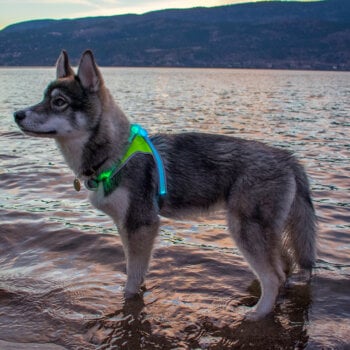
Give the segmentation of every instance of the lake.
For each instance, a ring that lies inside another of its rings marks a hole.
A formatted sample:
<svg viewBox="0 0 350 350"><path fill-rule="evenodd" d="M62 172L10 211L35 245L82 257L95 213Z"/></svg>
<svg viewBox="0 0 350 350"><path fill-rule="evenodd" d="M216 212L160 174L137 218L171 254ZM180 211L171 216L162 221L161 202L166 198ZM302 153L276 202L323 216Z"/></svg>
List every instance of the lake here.
<svg viewBox="0 0 350 350"><path fill-rule="evenodd" d="M197 221L178 221L163 219L143 299L127 302L123 298L123 286L126 280L124 258L120 239L111 220L93 208L87 200L87 190L76 193L72 185L74 176L67 167L52 140L31 138L23 135L13 121L13 111L40 102L45 86L56 76L53 68L0 68L0 349L241 349L350 349L350 72L328 72L209 69L127 68L102 68L106 82L117 102L133 122L139 123L151 133L193 131L211 132L258 140L292 151L305 166L310 179L318 221L318 260L310 286L296 283L280 296L273 315L258 323L242 321L242 310L258 301L259 292L254 276L229 237L223 213L219 212Z"/></svg>

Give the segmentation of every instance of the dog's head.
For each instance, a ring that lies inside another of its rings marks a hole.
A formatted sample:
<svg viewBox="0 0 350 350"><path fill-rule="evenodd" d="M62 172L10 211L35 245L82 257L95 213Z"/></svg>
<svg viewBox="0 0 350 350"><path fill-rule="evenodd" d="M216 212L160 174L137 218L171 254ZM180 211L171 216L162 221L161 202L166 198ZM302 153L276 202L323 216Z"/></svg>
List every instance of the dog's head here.
<svg viewBox="0 0 350 350"><path fill-rule="evenodd" d="M15 121L23 132L32 136L62 138L78 137L94 130L98 124L98 120L102 110L102 103L104 91L104 83L100 72L97 66L92 52L89 50L82 55L76 76L70 65L67 53L64 50L59 57L56 66L57 70L56 77L57 79L50 84L45 91L43 100L37 104L14 113Z"/></svg>

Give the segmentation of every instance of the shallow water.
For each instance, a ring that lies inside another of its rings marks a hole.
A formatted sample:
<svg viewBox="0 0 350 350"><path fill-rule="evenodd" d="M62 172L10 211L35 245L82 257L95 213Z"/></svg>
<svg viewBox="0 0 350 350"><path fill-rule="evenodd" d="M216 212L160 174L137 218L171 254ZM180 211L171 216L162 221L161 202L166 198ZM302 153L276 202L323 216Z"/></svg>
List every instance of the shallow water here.
<svg viewBox="0 0 350 350"><path fill-rule="evenodd" d="M72 185L73 178L51 140L29 138L19 132L12 118L13 111L38 102L47 83L55 77L54 69L2 69L0 75L0 349L220 349L243 348L266 349L344 349L350 347L350 259L350 73L281 71L117 68L103 70L107 84L118 102L133 122L139 122L151 132L180 132L184 130L195 130L241 136L292 150L305 166L310 177L315 205L319 219L319 254L314 276L310 286L296 283L279 298L274 314L263 321L253 324L243 321L244 307L252 305L258 300L259 290L252 274L228 235L222 212L196 221L176 221L164 219L151 266L143 299L125 302L122 291L125 280L125 264L120 239L110 219L92 208L86 199L87 191L75 192Z"/></svg>

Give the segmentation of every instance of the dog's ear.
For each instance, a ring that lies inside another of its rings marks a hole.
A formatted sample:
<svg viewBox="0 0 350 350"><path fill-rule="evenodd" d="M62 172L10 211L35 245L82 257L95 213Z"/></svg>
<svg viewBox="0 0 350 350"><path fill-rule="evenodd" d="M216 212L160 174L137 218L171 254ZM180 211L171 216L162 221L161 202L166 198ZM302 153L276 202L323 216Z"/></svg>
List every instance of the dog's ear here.
<svg viewBox="0 0 350 350"><path fill-rule="evenodd" d="M103 84L103 79L95 61L93 54L91 50L86 50L83 54L81 58L78 70L78 76L80 80L83 87L87 89L91 92L97 92Z"/></svg>
<svg viewBox="0 0 350 350"><path fill-rule="evenodd" d="M63 78L74 75L74 72L71 67L69 61L67 52L64 50L63 49L57 61L56 66L56 75L57 79L62 78Z"/></svg>

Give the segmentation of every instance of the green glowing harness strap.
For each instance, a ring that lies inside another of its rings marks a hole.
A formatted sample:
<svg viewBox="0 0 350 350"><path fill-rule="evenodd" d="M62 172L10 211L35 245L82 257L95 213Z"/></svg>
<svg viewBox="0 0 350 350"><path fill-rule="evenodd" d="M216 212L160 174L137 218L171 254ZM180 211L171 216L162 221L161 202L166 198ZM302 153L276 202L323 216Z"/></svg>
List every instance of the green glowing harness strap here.
<svg viewBox="0 0 350 350"><path fill-rule="evenodd" d="M101 173L94 179L85 181L85 186L88 190L97 191L100 182L101 184L102 182L105 192L110 192L114 189L112 180L119 172L122 168L135 154L140 153L153 155L157 168L159 179L159 189L158 193L161 198L167 194L166 177L163 162L158 152L149 138L146 130L139 125L135 124L132 124L130 129L129 146L121 161L115 166Z"/></svg>

